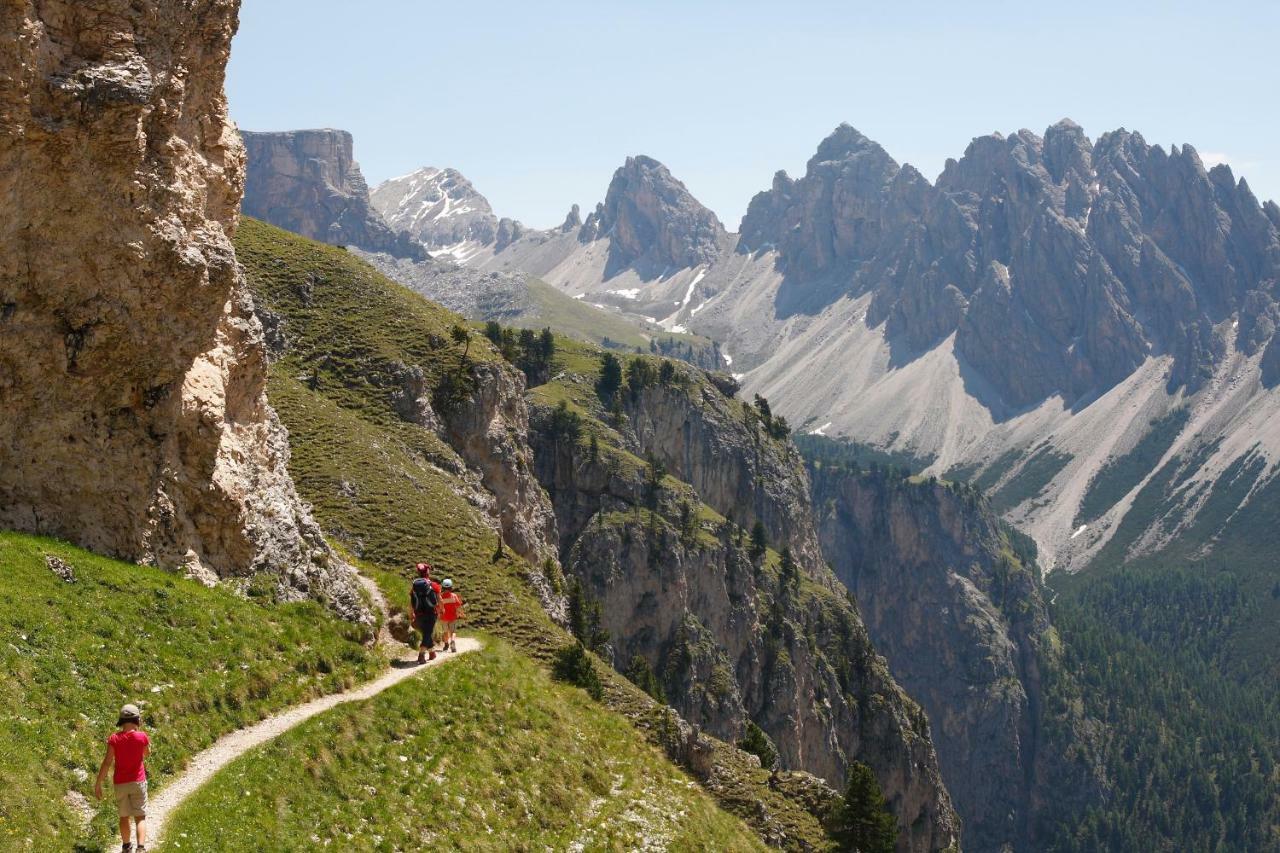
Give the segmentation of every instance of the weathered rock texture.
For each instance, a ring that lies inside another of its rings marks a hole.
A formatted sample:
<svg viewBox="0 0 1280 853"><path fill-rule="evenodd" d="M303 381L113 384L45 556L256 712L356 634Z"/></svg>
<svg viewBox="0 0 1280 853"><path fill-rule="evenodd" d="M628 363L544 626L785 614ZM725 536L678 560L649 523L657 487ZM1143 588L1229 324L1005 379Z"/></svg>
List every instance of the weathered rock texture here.
<svg viewBox="0 0 1280 853"><path fill-rule="evenodd" d="M264 395L265 356L262 336L230 242L243 182L243 149L226 113L222 79L239 7L234 0L171 3L107 0L0 5L0 19L10 36L0 58L0 185L7 210L0 236L0 525L60 536L101 552L189 571L206 579L273 572L286 595L323 597L349 616L364 612L348 569L330 555L287 475L288 446Z"/></svg>
<svg viewBox="0 0 1280 853"><path fill-rule="evenodd" d="M664 271L710 263L719 255L727 240L726 232L715 214L700 204L663 164L647 156L629 157L613 176L604 201L587 219L579 233L584 241L610 237L609 265L606 273L633 266L659 276Z"/></svg>
<svg viewBox="0 0 1280 853"><path fill-rule="evenodd" d="M822 562L809 514L806 475L792 444L755 431L740 402L727 398L699 373L683 366L672 379L626 396L618 448L607 434L594 454L584 441L568 441L555 430L556 411L544 406L535 410L533 436L537 473L556 506L564 571L582 583L585 597L600 603L615 666L624 671L641 657L657 676L670 703L688 720L720 738L736 740L750 718L776 743L783 768L809 771L839 786L852 760L872 766L900 823L902 851L942 850L959 838L959 825L941 778L924 713L898 686L875 651L854 605ZM777 549L790 548L798 565L790 578L774 555L762 561L749 553L745 530L759 518ZM640 455L664 464L674 478L655 491ZM715 519L731 515L738 524Z"/></svg>
<svg viewBox="0 0 1280 853"><path fill-rule="evenodd" d="M927 712L943 775L964 822L966 851L1041 850L1046 840L1036 835L1040 819L1050 807L1060 816L1100 793L1101 785L1090 773L1081 742L1062 742L1083 727L1076 721L1062 720L1046 726L1043 680L1056 661L1052 631L1032 557L1018 555L984 500L974 492L933 482L915 483L879 472L869 473L819 466L811 468L815 513L823 546L838 575L856 596L872 640L888 660L893 675Z"/></svg>
<svg viewBox="0 0 1280 853"><path fill-rule="evenodd" d="M544 559L556 557L557 536L553 507L534 474L528 439L529 414L524 397L525 383L523 375L505 364L479 363L471 367L472 391L444 417L443 435L450 444L480 475L484 488L496 498L494 513L500 523L505 540L534 566L540 566Z"/></svg>
<svg viewBox="0 0 1280 853"><path fill-rule="evenodd" d="M263 133L242 132L248 159L243 209L244 213L310 238L335 245L353 245L366 250L421 260L426 257L426 248L410 236L393 230L370 206L369 189L353 156L352 134L342 130L321 129Z"/></svg>
<svg viewBox="0 0 1280 853"><path fill-rule="evenodd" d="M456 169L425 167L407 175L386 181L376 187L370 197L371 205L393 229L407 234L432 249L451 247L468 242L486 245L494 243L497 237L498 221L487 199Z"/></svg>
<svg viewBox="0 0 1280 853"><path fill-rule="evenodd" d="M741 227L740 251L777 248L786 277L776 297L780 313L815 312L844 294L875 293L866 322L886 327L897 359L910 359L954 333L956 351L990 383L1000 397L990 404L1018 409L1058 393L1071 400L1115 386L1151 354L1170 354L1175 360L1170 386L1197 390L1230 345L1221 322L1234 315L1257 330L1253 315L1267 304L1251 292L1274 299L1280 275L1280 228L1246 185L1221 164L1208 171L1191 145L1166 151L1133 132L1118 129L1091 143L1076 124L1063 120L1038 137L1029 131L976 138L959 161L950 160L935 185L910 166L899 167L881 148L845 124L822 143L801 179L779 173L771 189L754 197ZM1263 329L1246 343L1256 349L1269 334Z"/></svg>
<svg viewBox="0 0 1280 853"><path fill-rule="evenodd" d="M802 458L792 443L770 438L755 413L708 381L690 387L658 384L642 390L627 402L631 431L640 454L657 460L678 478L690 484L701 500L749 531L758 520L763 524L775 549L789 548L798 564L814 579L829 578L811 515L807 481Z"/></svg>

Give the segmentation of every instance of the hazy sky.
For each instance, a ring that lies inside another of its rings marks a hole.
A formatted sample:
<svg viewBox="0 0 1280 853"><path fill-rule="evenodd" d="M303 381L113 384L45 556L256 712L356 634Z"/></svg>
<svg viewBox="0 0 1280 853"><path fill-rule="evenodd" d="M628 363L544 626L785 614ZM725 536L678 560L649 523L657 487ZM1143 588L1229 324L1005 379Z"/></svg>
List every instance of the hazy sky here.
<svg viewBox="0 0 1280 853"><path fill-rule="evenodd" d="M1261 198L1280 198L1279 3L1272 0L1202 2L1034 2L886 0L879 2L555 2L429 2L425 0L244 0L228 78L233 117L247 130L341 127L354 133L357 158L371 185L424 165L455 166L489 198L497 212L539 228L558 224L572 202L588 210L602 198L612 172L628 154L646 153L662 161L734 230L748 202L783 167L796 176L823 137L844 120L879 142L897 159L914 164L931 179L978 134L1027 128L1038 132L1065 115L1081 123L1091 138L1121 126L1139 130L1153 144L1193 144L1207 161L1227 161Z"/></svg>

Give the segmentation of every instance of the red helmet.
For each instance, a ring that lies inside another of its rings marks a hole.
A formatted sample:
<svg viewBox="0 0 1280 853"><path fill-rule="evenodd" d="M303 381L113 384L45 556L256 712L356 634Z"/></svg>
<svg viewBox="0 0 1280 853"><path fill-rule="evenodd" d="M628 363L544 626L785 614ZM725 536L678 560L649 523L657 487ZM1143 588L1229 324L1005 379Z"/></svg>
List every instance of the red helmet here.
<svg viewBox="0 0 1280 853"><path fill-rule="evenodd" d="M419 576L426 577L430 575L431 567L428 563L417 563L416 569Z"/></svg>

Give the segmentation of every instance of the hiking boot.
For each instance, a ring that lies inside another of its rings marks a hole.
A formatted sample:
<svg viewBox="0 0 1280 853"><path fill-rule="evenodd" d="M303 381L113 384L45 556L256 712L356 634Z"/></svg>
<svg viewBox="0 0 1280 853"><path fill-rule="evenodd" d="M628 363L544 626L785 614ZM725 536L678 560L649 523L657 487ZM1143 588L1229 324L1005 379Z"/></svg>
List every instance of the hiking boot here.
<svg viewBox="0 0 1280 853"><path fill-rule="evenodd" d="M416 663L421 664L426 662L426 656L425 652L420 651L417 657Z"/></svg>
<svg viewBox="0 0 1280 853"><path fill-rule="evenodd" d="M451 641L450 646L450 651L455 653L457 652L456 645L456 639L455 641Z"/></svg>
<svg viewBox="0 0 1280 853"><path fill-rule="evenodd" d="M429 652L429 660L433 660L432 661L436 659L436 653L434 649Z"/></svg>

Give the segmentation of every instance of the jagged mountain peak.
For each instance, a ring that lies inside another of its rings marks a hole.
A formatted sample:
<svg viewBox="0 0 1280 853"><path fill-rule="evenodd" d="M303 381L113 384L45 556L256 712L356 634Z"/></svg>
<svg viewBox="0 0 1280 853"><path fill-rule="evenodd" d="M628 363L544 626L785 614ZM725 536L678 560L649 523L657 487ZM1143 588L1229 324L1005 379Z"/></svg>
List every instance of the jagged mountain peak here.
<svg viewBox="0 0 1280 853"><path fill-rule="evenodd" d="M814 156L810 160L807 166L811 169L817 164L826 162L846 160L854 156L863 155L894 162L883 147L847 123L842 123L820 143Z"/></svg>
<svg viewBox="0 0 1280 853"><path fill-rule="evenodd" d="M385 181L371 193L371 204L393 228L404 232L432 249L456 255L468 246L482 246L494 243L498 236L498 221L488 200L457 169L426 166L405 175Z"/></svg>
<svg viewBox="0 0 1280 853"><path fill-rule="evenodd" d="M646 154L626 157L625 164L615 171L604 201L587 219L581 232L584 239L611 237L609 267L614 271L630 266L656 270L690 267L713 262L726 242L727 233L717 216L698 201L664 164Z"/></svg>

